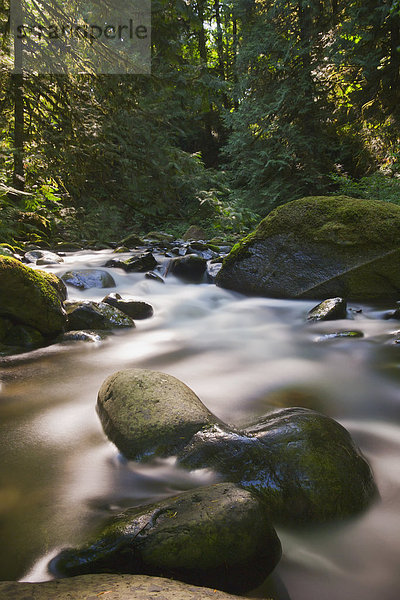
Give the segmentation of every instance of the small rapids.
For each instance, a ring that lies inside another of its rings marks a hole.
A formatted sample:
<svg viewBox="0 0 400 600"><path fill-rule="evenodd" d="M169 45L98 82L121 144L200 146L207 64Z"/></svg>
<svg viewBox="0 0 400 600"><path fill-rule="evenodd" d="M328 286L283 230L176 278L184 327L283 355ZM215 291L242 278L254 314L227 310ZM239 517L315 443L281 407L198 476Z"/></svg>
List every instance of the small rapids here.
<svg viewBox="0 0 400 600"><path fill-rule="evenodd" d="M57 344L25 354L1 359L0 406L0 522L1 538L0 579L34 581L50 579L45 566L60 548L78 544L109 514L125 507L148 503L182 491L216 482L217 474L206 470L187 472L177 467L173 458L143 465L123 460L103 433L95 409L98 388L106 377L117 370L134 367L157 369L178 377L194 391L212 412L229 424L241 425L270 410L287 406L302 406L318 410L338 420L348 429L373 467L381 498L366 514L343 524L296 533L278 530L285 554L275 573L283 591L276 596L277 600L355 600L397 600L400 596L400 345L394 342L400 335L400 322L381 318L391 306L350 304L352 319L307 325L304 317L317 302L247 297L207 284L184 284L169 276L165 285L146 279L142 275L109 268L117 287L111 290L90 289L83 292L69 287L69 298L101 300L110 290L148 302L154 307L154 318L136 322L136 329L119 331L98 343L80 342ZM58 274L73 268L101 267L110 257L110 251L82 252L68 254L63 264L45 269ZM349 330L363 333L359 338L334 337L328 334Z"/></svg>

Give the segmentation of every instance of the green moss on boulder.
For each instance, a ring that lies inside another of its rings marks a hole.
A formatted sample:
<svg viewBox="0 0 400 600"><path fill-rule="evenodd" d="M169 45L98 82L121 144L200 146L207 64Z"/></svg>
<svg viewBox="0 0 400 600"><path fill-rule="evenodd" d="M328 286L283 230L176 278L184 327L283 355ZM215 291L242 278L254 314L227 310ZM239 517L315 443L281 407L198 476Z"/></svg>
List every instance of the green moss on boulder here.
<svg viewBox="0 0 400 600"><path fill-rule="evenodd" d="M217 285L245 293L279 297L317 298L339 296L356 299L397 298L400 293L400 206L379 201L358 199L342 196L302 198L279 207L270 213L260 224L257 229L235 246L225 260L216 280Z"/></svg>
<svg viewBox="0 0 400 600"><path fill-rule="evenodd" d="M112 519L94 540L81 549L66 550L53 560L52 567L58 573L71 575L112 571L133 573L161 574L199 585L204 585L234 592L246 591L259 585L275 567L281 556L281 546L278 538L261 503L247 491L228 483L214 485L189 491L148 506L129 509Z"/></svg>
<svg viewBox="0 0 400 600"><path fill-rule="evenodd" d="M24 324L32 327L45 335L55 335L64 329L66 321L66 316L63 306L63 285L56 276L45 272L33 269L12 258L0 256L0 315L10 319L15 322Z"/></svg>

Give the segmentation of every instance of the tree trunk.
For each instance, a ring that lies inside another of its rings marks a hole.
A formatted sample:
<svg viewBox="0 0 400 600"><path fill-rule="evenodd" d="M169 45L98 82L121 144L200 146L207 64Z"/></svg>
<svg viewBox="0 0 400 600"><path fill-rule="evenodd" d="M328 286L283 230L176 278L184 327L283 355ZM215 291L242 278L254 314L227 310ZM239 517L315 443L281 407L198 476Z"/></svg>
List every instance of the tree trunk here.
<svg viewBox="0 0 400 600"><path fill-rule="evenodd" d="M12 75L12 85L14 104L14 154L13 177L13 187L18 190L23 191L25 186L25 179L23 159L24 157L24 95L23 56L22 40L18 39L14 30L14 71Z"/></svg>
<svg viewBox="0 0 400 600"><path fill-rule="evenodd" d="M225 80L224 50L223 43L222 26L221 21L220 8L220 4L219 0L214 0L215 15L217 28L216 29L217 55L218 53L218 73L222 80Z"/></svg>

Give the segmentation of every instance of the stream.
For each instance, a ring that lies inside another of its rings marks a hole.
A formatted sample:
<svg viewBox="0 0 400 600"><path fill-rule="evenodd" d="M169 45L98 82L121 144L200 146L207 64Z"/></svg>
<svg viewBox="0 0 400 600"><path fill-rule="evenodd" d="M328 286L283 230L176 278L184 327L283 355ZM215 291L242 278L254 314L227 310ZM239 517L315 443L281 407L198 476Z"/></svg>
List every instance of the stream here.
<svg viewBox="0 0 400 600"><path fill-rule="evenodd" d="M318 302L246 297L208 284L184 284L169 276L165 285L144 278L144 274L126 273L119 269L108 269L118 287L109 290L69 288L69 298L99 300L113 290L149 302L154 308L154 317L136 323L136 329L120 330L98 343L79 342L58 344L23 354L0 359L0 580L42 581L51 578L46 564L62 547L79 545L110 510L147 503L218 480L215 473L205 470L189 472L177 467L172 458L145 465L123 460L103 432L95 410L98 389L107 376L120 369L139 367L160 370L177 377L193 389L208 408L224 421L239 426L273 409L288 406L304 406L325 413L345 425L372 466L382 499L365 514L342 524L294 533L278 528L284 555L274 574L281 590L275 600L397 600L400 596L400 357L400 321L382 319L384 312L394 307L350 303L352 319L307 325L306 314ZM93 268L102 266L112 256L110 251L68 253L63 264L45 269L59 275L72 268ZM332 337L331 333L348 330L362 331L363 338Z"/></svg>

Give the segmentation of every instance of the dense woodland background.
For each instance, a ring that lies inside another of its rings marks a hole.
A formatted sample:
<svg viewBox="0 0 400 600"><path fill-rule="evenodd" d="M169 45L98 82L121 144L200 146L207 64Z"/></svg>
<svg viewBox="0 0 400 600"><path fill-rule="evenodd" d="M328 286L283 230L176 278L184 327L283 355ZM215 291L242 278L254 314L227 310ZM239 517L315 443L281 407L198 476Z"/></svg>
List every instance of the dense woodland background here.
<svg viewBox="0 0 400 600"><path fill-rule="evenodd" d="M244 233L277 205L307 195L339 193L400 203L400 0L152 0L152 76L13 75L9 33L9 1L0 1L1 50L0 69L0 241L15 244L21 239L78 241L119 239L126 231L144 232L153 227L181 235L190 223L202 224L210 234Z"/></svg>

